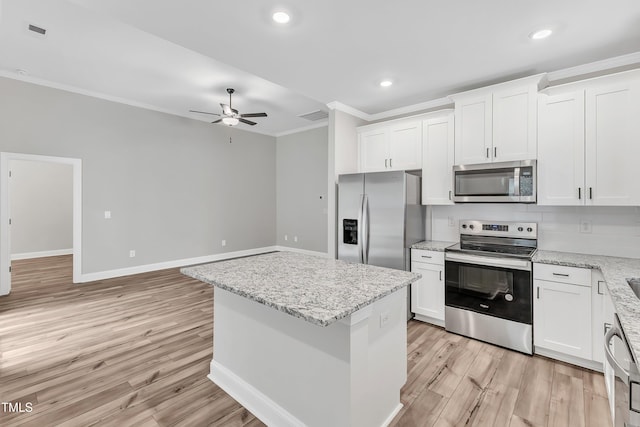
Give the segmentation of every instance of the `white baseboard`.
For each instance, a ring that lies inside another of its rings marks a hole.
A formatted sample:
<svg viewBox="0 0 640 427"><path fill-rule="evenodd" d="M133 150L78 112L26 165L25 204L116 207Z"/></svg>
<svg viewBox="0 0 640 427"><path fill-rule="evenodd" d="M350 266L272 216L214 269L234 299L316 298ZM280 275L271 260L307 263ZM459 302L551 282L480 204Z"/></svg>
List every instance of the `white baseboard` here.
<svg viewBox="0 0 640 427"><path fill-rule="evenodd" d="M86 273L82 274L79 283L84 283L98 280L102 280L136 274L172 268L182 267L192 265L218 261L235 258L260 254L280 250L277 246L271 246L240 251L230 252L192 258L183 259L137 266L118 269L92 273Z"/></svg>
<svg viewBox="0 0 640 427"><path fill-rule="evenodd" d="M68 249L64 249L44 251L23 253L13 254L11 256L11 260L18 260L38 258L55 256L68 255L73 254L73 247Z"/></svg>
<svg viewBox="0 0 640 427"><path fill-rule="evenodd" d="M402 403L398 403L397 407L396 407L383 423L381 427L385 427L389 426L395 417L401 410L403 408L403 404Z"/></svg>
<svg viewBox="0 0 640 427"><path fill-rule="evenodd" d="M305 424L261 392L245 381L228 369L214 360L210 362L210 373L207 377L268 426L283 426L300 427L305 426Z"/></svg>

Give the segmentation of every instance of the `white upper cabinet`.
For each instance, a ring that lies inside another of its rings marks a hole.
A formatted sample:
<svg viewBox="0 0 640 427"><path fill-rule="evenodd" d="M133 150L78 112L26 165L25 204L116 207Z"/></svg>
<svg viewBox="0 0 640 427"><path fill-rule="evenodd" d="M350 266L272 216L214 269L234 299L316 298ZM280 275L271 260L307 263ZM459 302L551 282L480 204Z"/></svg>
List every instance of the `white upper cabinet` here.
<svg viewBox="0 0 640 427"><path fill-rule="evenodd" d="M454 115L450 113L443 117L430 119L422 122L423 145L422 152L422 204L429 205L442 205L453 204L452 197L452 187L453 183L452 170L454 163Z"/></svg>
<svg viewBox="0 0 640 427"><path fill-rule="evenodd" d="M550 89L547 94L540 94L538 108L538 205L610 205L617 206L630 205L635 206L640 205L640 186L636 185L635 172L640 151L640 72L627 72Z"/></svg>
<svg viewBox="0 0 640 427"><path fill-rule="evenodd" d="M586 102L586 185L589 203L596 205L640 205L640 187L637 183L638 160L640 157L640 80L636 79L620 83L587 89L585 94Z"/></svg>
<svg viewBox="0 0 640 427"><path fill-rule="evenodd" d="M584 180L584 91L575 91L564 94L552 96L540 93L538 103L538 145L537 204L542 205L583 205L585 199Z"/></svg>
<svg viewBox="0 0 640 427"><path fill-rule="evenodd" d="M386 123L366 126L359 129L358 133L359 143L359 158L360 172L370 172L390 170L409 170L421 168L422 132L420 119L390 123Z"/></svg>
<svg viewBox="0 0 640 427"><path fill-rule="evenodd" d="M455 164L470 164L535 159L537 151L537 92L544 79L544 74L451 96L455 103Z"/></svg>
<svg viewBox="0 0 640 427"><path fill-rule="evenodd" d="M455 106L455 164L461 164L483 163L491 161L492 139L492 96L490 94L456 101Z"/></svg>

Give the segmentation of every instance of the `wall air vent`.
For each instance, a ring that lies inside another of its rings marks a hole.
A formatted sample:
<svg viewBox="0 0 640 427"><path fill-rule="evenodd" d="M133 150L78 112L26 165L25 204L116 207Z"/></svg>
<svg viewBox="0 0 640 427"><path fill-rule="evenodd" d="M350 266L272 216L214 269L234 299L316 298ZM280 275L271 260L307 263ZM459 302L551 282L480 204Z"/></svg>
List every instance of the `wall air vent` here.
<svg viewBox="0 0 640 427"><path fill-rule="evenodd" d="M47 31L47 30L43 28L32 24L28 24L28 30L41 36L45 36Z"/></svg>
<svg viewBox="0 0 640 427"><path fill-rule="evenodd" d="M328 113L324 111L319 110L308 113L299 115L297 116L311 121L318 121L323 120L328 118Z"/></svg>

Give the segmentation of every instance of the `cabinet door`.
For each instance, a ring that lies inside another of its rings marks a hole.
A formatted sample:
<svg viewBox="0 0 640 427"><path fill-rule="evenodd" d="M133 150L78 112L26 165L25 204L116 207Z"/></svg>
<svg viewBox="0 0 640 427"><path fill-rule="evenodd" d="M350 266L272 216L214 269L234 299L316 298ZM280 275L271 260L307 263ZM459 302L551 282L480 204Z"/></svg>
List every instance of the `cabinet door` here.
<svg viewBox="0 0 640 427"><path fill-rule="evenodd" d="M538 99L538 121L537 204L542 205L564 206L573 205L584 205L587 194L585 191L584 178L584 91L580 90L575 92L553 96L541 94Z"/></svg>
<svg viewBox="0 0 640 427"><path fill-rule="evenodd" d="M395 125L390 128L389 149L389 169L396 170L421 169L422 133L421 122L412 122L402 124Z"/></svg>
<svg viewBox="0 0 640 427"><path fill-rule="evenodd" d="M568 355L590 360L592 355L591 328L591 286L584 286L539 280L534 280L534 287L534 340L534 346L559 352Z"/></svg>
<svg viewBox="0 0 640 427"><path fill-rule="evenodd" d="M388 127L359 133L360 172L364 172L383 171L387 169L388 165L388 148L389 132Z"/></svg>
<svg viewBox="0 0 640 427"><path fill-rule="evenodd" d="M537 102L537 92L535 86L528 85L520 88L514 88L493 92L493 142L492 161L496 162L520 160L535 159L537 142L536 134Z"/></svg>
<svg viewBox="0 0 640 427"><path fill-rule="evenodd" d="M460 100L455 103L455 164L469 164L490 162L492 158L492 96L490 93L480 97Z"/></svg>
<svg viewBox="0 0 640 427"><path fill-rule="evenodd" d="M640 159L640 93L638 79L618 84L586 89L586 180L588 196L587 203L595 205L640 205L640 188L637 184L638 159Z"/></svg>
<svg viewBox="0 0 640 427"><path fill-rule="evenodd" d="M610 322L605 320L605 312L606 284L600 270L593 270L592 273L592 354L592 360L601 363L604 361L604 344L605 324Z"/></svg>
<svg viewBox="0 0 640 427"><path fill-rule="evenodd" d="M452 197L452 169L454 162L454 120L452 114L445 117L436 119L424 120L423 125L422 175L422 204L429 205L442 205L453 204Z"/></svg>
<svg viewBox="0 0 640 427"><path fill-rule="evenodd" d="M428 320L439 325L443 325L444 319L444 266L440 265L415 262L411 262L411 272L417 272L422 274L422 278L415 282L411 286L411 311L417 315L429 317L429 319L418 319L421 320Z"/></svg>

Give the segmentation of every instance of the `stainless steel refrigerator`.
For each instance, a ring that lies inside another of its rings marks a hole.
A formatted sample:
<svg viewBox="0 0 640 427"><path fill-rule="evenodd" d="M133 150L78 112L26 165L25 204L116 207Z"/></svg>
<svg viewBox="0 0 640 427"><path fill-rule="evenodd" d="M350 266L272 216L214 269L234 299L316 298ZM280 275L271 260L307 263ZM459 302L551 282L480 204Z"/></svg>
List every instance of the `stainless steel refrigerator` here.
<svg viewBox="0 0 640 427"><path fill-rule="evenodd" d="M410 270L410 246L419 241L425 240L425 231L426 209L421 203L421 177L402 171L385 172L349 174L339 175L338 183L338 258L342 260L404 270Z"/></svg>

